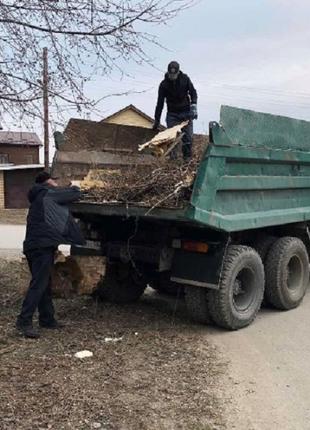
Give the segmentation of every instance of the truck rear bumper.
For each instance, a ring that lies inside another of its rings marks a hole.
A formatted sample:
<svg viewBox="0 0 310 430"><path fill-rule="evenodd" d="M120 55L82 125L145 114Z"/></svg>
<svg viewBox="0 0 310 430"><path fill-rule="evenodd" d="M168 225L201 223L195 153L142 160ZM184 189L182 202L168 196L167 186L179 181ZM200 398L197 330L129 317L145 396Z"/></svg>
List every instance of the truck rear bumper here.
<svg viewBox="0 0 310 430"><path fill-rule="evenodd" d="M131 261L148 264L155 266L157 271L166 271L171 269L174 252L173 248L163 247L149 246L137 244L132 245L122 242L113 242L107 244L105 248L107 257L111 259L115 259L127 263Z"/></svg>

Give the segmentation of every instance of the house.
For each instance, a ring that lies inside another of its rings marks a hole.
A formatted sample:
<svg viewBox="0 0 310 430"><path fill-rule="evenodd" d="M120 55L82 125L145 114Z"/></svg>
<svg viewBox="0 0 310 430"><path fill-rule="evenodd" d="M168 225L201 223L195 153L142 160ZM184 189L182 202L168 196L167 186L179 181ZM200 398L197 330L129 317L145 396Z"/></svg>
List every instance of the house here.
<svg viewBox="0 0 310 430"><path fill-rule="evenodd" d="M26 132L20 132L0 131L0 165L8 164L21 165L35 164L39 164L39 150L42 144L39 138L36 133Z"/></svg>
<svg viewBox="0 0 310 430"><path fill-rule="evenodd" d="M39 151L42 144L36 133L26 132L16 132L2 131L0 134L0 209L9 208L28 208L27 193L33 182L36 175L44 167L40 165L39 156Z"/></svg>
<svg viewBox="0 0 310 430"><path fill-rule="evenodd" d="M102 123L108 123L121 125L128 126L133 126L152 129L154 123L154 119L152 118L132 104L131 104L116 112L104 119L99 122ZM208 136L203 134L197 134L195 133L193 137L193 144L195 145L208 144ZM161 125L159 129L161 131L165 130L165 126Z"/></svg>
<svg viewBox="0 0 310 430"><path fill-rule="evenodd" d="M134 126L148 128L152 128L155 120L136 107L131 104L124 108L103 119L101 122L108 123L123 125Z"/></svg>

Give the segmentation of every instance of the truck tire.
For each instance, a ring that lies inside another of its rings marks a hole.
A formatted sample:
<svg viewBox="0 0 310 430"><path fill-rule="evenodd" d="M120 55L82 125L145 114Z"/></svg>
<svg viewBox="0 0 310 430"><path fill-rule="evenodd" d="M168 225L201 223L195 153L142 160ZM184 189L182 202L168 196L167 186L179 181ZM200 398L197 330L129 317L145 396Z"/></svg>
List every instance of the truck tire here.
<svg viewBox="0 0 310 430"><path fill-rule="evenodd" d="M98 298L104 301L108 301L114 303L128 303L136 301L142 296L147 285L145 279L133 268L131 264L126 264L116 262L118 263L108 263L105 276L96 290L96 294Z"/></svg>
<svg viewBox="0 0 310 430"><path fill-rule="evenodd" d="M276 241L268 252L265 269L266 273L266 290L265 292L268 302L278 309L287 310L297 307L303 299L309 282L309 260L306 248L302 241L298 238L292 237L282 237Z"/></svg>
<svg viewBox="0 0 310 430"><path fill-rule="evenodd" d="M187 308L188 313L191 319L196 322L204 324L208 324L211 323L211 320L209 312L208 297L210 291L206 288L189 286L184 288L185 294L185 301Z"/></svg>
<svg viewBox="0 0 310 430"><path fill-rule="evenodd" d="M260 257L256 251L250 247L239 245L232 245L228 247L224 260L222 272L218 290L209 290L209 310L212 320L218 325L226 329L235 330L248 326L255 318L263 300L264 290L264 268Z"/></svg>

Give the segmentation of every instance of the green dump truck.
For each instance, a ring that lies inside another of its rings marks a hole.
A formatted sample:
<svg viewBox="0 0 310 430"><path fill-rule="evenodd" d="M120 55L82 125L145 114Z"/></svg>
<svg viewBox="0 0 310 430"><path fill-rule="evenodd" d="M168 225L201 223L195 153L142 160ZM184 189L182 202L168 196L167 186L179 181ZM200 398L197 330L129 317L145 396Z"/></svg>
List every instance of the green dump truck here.
<svg viewBox="0 0 310 430"><path fill-rule="evenodd" d="M103 299L118 302L126 302L136 300L142 295L148 284L157 288L183 289L189 314L193 320L203 323L212 322L227 329L238 329L249 325L255 318L263 301L278 309L287 310L297 307L302 301L309 283L309 233L308 222L310 215L310 122L223 106L221 110L220 122L210 122L209 143L199 165L189 204L183 209L146 208L128 204L83 202L72 205L74 216L79 219L87 240L86 247L72 247L72 254L104 255L107 259L106 275L97 291Z"/></svg>

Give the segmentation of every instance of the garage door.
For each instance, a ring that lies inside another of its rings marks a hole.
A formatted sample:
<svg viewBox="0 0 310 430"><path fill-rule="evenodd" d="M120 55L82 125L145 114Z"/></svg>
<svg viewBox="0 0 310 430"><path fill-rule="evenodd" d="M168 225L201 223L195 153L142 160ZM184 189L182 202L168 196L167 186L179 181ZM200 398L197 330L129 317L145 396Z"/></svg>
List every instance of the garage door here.
<svg viewBox="0 0 310 430"><path fill-rule="evenodd" d="M22 170L12 170L4 171L4 178L5 200L5 207L9 209L10 208L27 208L29 205L28 201L27 196L29 190L33 185L34 179L37 174L41 169L28 169Z"/></svg>

